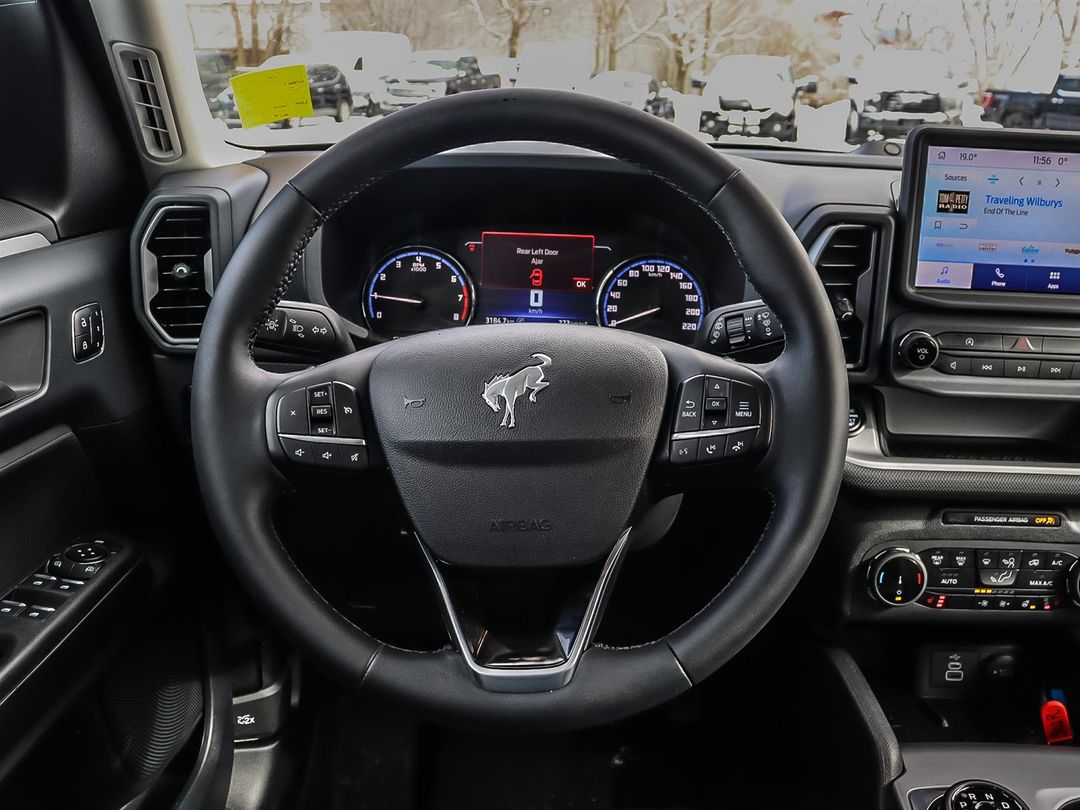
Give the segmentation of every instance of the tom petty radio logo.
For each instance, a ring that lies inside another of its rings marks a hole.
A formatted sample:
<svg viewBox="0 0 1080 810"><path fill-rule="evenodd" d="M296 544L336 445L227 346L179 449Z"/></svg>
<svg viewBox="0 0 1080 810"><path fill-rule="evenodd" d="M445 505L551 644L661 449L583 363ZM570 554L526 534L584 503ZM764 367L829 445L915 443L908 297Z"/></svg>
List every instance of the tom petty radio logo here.
<svg viewBox="0 0 1080 810"><path fill-rule="evenodd" d="M939 190L937 193L937 205L936 209L938 214L967 214L969 210L970 196L970 191L947 190Z"/></svg>

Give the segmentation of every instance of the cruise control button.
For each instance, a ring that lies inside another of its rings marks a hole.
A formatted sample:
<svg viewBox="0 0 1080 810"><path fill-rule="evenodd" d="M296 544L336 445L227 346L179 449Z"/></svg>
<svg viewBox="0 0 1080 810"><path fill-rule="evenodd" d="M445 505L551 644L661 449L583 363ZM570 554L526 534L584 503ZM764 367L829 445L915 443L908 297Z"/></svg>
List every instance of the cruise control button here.
<svg viewBox="0 0 1080 810"><path fill-rule="evenodd" d="M695 431L700 429L702 417L704 378L700 377L683 382L680 387L680 392L673 432L678 433Z"/></svg>
<svg viewBox="0 0 1080 810"><path fill-rule="evenodd" d="M289 460L294 463L306 465L314 465L314 461L311 443L307 441L281 437L280 440L284 451Z"/></svg>
<svg viewBox="0 0 1080 810"><path fill-rule="evenodd" d="M709 462L718 460L723 458L725 454L725 438L724 436L709 438L703 438L699 441L697 461L702 462Z"/></svg>
<svg viewBox="0 0 1080 810"><path fill-rule="evenodd" d="M679 439L671 442L671 460L673 464L683 465L692 463L696 460L698 444L698 439Z"/></svg>
<svg viewBox="0 0 1080 810"><path fill-rule="evenodd" d="M336 430L333 422L326 422L322 423L313 423L310 432L312 436L332 436L336 435Z"/></svg>
<svg viewBox="0 0 1080 810"><path fill-rule="evenodd" d="M331 388L329 384L321 384L323 385L312 386L308 388L308 400L310 405L327 404L331 403Z"/></svg>
<svg viewBox="0 0 1080 810"><path fill-rule="evenodd" d="M970 358L962 357L956 357L942 354L938 358L934 365L935 369L946 374L957 375L971 375L972 362Z"/></svg>
<svg viewBox="0 0 1080 810"><path fill-rule="evenodd" d="M364 434L355 389L345 384L336 381L333 386L335 417L338 435L347 438L363 438Z"/></svg>
<svg viewBox="0 0 1080 810"><path fill-rule="evenodd" d="M993 587L1013 587L1016 581L1019 572L1015 569L987 569L979 571L979 580L981 585Z"/></svg>
<svg viewBox="0 0 1080 810"><path fill-rule="evenodd" d="M310 415L312 420L333 421L334 411L332 404L319 404L310 407Z"/></svg>
<svg viewBox="0 0 1080 810"><path fill-rule="evenodd" d="M353 470L365 469L367 462L366 447L358 445L343 445L337 445L338 459L337 465L340 469Z"/></svg>
<svg viewBox="0 0 1080 810"><path fill-rule="evenodd" d="M761 421L760 402L758 393L752 386L738 382L732 382L731 395L729 406L729 425L735 427L740 426L759 425Z"/></svg>
<svg viewBox="0 0 1080 810"><path fill-rule="evenodd" d="M725 450L725 457L733 457L740 456L746 453L752 445L757 434L757 430L752 430L730 435L727 438L727 442Z"/></svg>
<svg viewBox="0 0 1080 810"><path fill-rule="evenodd" d="M278 403L278 433L298 435L306 435L308 431L308 415L307 394L306 390L301 388L286 394Z"/></svg>

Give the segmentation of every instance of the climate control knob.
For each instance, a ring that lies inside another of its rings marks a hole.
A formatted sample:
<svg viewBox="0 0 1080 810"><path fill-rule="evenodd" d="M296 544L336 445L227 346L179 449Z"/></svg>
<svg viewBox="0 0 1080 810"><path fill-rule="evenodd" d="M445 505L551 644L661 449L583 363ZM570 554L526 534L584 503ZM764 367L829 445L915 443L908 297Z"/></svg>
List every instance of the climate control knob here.
<svg viewBox="0 0 1080 810"><path fill-rule="evenodd" d="M908 549L894 548L882 552L873 558L869 567L869 586L871 594L882 603L889 606L900 606L916 601L925 591L927 579L927 571L919 556Z"/></svg>
<svg viewBox="0 0 1080 810"><path fill-rule="evenodd" d="M1068 571L1066 582L1068 594L1074 603L1080 607L1080 559L1074 561Z"/></svg>
<svg viewBox="0 0 1080 810"><path fill-rule="evenodd" d="M939 354L939 345L936 339L926 331L914 330L905 334L900 340L897 346L897 354L902 363L910 368L917 369L928 368L936 362Z"/></svg>

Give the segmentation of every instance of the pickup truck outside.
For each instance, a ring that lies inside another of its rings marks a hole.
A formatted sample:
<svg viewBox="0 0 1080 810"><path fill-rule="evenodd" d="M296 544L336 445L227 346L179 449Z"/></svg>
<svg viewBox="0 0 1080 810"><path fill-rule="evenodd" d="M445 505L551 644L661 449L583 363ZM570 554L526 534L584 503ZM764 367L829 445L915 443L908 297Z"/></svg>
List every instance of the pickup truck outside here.
<svg viewBox="0 0 1080 810"><path fill-rule="evenodd" d="M964 86L953 77L944 58L932 52L913 50L891 50L873 53L865 58L859 70L850 77L850 103L845 140L851 144L860 144L872 139L905 137L911 129L922 124L959 124Z"/></svg>
<svg viewBox="0 0 1080 810"><path fill-rule="evenodd" d="M795 80L790 60L786 57L759 55L731 55L720 59L705 81L702 93L702 107L699 130L715 138L727 135L767 136L783 141L795 141L798 136L795 107L796 99L805 92L816 92L816 76Z"/></svg>
<svg viewBox="0 0 1080 810"><path fill-rule="evenodd" d="M1018 92L1000 89L989 89L982 95L983 120L1000 124L1008 128L1039 128L1069 130L1080 130L1080 70L1061 72L1050 93L1028 92Z"/></svg>

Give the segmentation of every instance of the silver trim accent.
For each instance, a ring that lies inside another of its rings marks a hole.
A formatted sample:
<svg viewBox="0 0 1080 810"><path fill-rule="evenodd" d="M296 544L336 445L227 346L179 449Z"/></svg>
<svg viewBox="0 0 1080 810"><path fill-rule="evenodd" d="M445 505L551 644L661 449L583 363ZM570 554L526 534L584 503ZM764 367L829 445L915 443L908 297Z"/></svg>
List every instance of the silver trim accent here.
<svg viewBox="0 0 1080 810"><path fill-rule="evenodd" d="M555 691L569 683L598 626L606 596L628 548L631 528L627 528L619 537L605 562L565 661L558 665L546 667L519 667L495 668L477 664L470 651L469 645L456 613L447 587L436 562L418 534L414 535L430 568L443 604L444 613L459 652L478 684L491 692L524 693Z"/></svg>
<svg viewBox="0 0 1080 810"><path fill-rule="evenodd" d="M826 227L816 238L807 252L812 263L817 269L817 264L825 248L837 232L844 230L868 230L871 226L860 223L836 223Z"/></svg>
<svg viewBox="0 0 1080 810"><path fill-rule="evenodd" d="M352 438L332 436L292 434L279 433L277 437L306 441L317 444L353 445L358 446L366 446L366 439L360 438Z"/></svg>
<svg viewBox="0 0 1080 810"><path fill-rule="evenodd" d="M0 258L11 256L48 246L52 244L47 237L40 233L34 232L4 239L0 239Z"/></svg>
<svg viewBox="0 0 1080 810"><path fill-rule="evenodd" d="M678 433L672 435L671 440L689 439L698 438L707 438L730 435L760 429L760 425L751 425L711 430L703 430Z"/></svg>
<svg viewBox="0 0 1080 810"><path fill-rule="evenodd" d="M849 439L845 460L847 464L864 468L894 471L986 473L1001 474L1050 475L1076 477L1080 476L1080 466L1053 465L1023 462L979 462L945 459L939 460L886 456L872 416L868 411L864 430Z"/></svg>
<svg viewBox="0 0 1080 810"><path fill-rule="evenodd" d="M151 235L166 212L175 211L207 210L212 221L213 211L209 204L166 203L157 209L144 229L139 243L140 271L142 287L143 311L148 321L163 340L170 345L180 346L185 345L192 346L198 344L198 338L174 338L167 334L164 328L151 314L150 303L159 290L156 266L157 257L149 251L147 246ZM210 239L211 247L203 256L204 288L212 298L214 291L213 268L213 223L208 220L211 230Z"/></svg>

